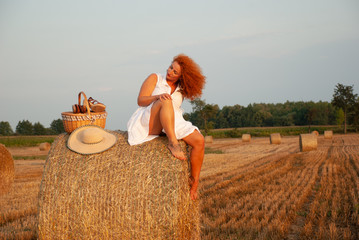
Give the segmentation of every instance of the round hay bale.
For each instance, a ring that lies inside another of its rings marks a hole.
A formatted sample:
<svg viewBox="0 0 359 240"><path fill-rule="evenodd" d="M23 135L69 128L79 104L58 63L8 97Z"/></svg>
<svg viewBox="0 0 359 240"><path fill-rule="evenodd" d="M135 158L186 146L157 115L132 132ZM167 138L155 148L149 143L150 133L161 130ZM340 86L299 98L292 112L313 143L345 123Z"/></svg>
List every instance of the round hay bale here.
<svg viewBox="0 0 359 240"><path fill-rule="evenodd" d="M332 139L333 135L333 131L329 130L325 131L324 132L324 138L327 139Z"/></svg>
<svg viewBox="0 0 359 240"><path fill-rule="evenodd" d="M315 136L319 136L319 132L315 130L311 132L313 133L311 134L317 135Z"/></svg>
<svg viewBox="0 0 359 240"><path fill-rule="evenodd" d="M205 136L204 139L205 143L213 143L213 137L211 136Z"/></svg>
<svg viewBox="0 0 359 240"><path fill-rule="evenodd" d="M299 141L300 147L300 151L303 151L301 152L316 150L317 148L317 136L313 134L300 134Z"/></svg>
<svg viewBox="0 0 359 240"><path fill-rule="evenodd" d="M39 146L40 151L47 151L51 148L51 144L47 142L43 142L45 143L41 143Z"/></svg>
<svg viewBox="0 0 359 240"><path fill-rule="evenodd" d="M251 135L249 134L242 134L242 142L250 142L251 140Z"/></svg>
<svg viewBox="0 0 359 240"><path fill-rule="evenodd" d="M119 138L114 146L105 152L89 155L81 155L71 151L66 146L68 134L60 134L53 144L45 164L43 176L39 194L39 212L38 235L39 239L198 239L200 235L199 212L198 201L191 201L189 194L189 162L175 159L167 148L168 141L166 137L159 137L151 141L139 145L131 146L127 143L127 132L111 132ZM179 142L188 155L188 148L183 141Z"/></svg>
<svg viewBox="0 0 359 240"><path fill-rule="evenodd" d="M7 193L11 187L14 181L15 173L14 165L14 161L11 154L6 147L2 144L0 144L0 195Z"/></svg>
<svg viewBox="0 0 359 240"><path fill-rule="evenodd" d="M270 134L270 144L281 144L281 137L280 133L274 133Z"/></svg>

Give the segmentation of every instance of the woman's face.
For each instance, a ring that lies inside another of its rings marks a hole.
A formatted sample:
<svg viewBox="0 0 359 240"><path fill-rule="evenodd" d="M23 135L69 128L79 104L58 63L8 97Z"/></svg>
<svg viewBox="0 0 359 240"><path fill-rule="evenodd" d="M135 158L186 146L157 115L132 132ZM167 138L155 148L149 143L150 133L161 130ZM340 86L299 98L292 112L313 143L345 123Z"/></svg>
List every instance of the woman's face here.
<svg viewBox="0 0 359 240"><path fill-rule="evenodd" d="M175 61L174 60L167 70L166 80L169 81L173 82L177 82L179 79L181 75L181 68L179 64Z"/></svg>

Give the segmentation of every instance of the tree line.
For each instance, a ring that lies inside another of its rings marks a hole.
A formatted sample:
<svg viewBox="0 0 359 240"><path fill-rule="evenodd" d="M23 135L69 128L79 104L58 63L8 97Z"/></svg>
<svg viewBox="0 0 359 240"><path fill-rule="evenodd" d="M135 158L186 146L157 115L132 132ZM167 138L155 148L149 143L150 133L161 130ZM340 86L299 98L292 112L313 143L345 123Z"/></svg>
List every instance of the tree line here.
<svg viewBox="0 0 359 240"><path fill-rule="evenodd" d="M300 101L296 102L288 102L275 104L269 103L258 103L250 104L246 107L237 104L233 106L225 106L221 108L216 104L207 104L203 99L196 99L191 101L192 109L192 113L185 113L184 117L198 127L207 131L211 129L228 128L253 127L295 126L301 126L308 125L310 130L310 125L342 125L345 134L347 130L347 125L350 125L354 131L358 131L359 125L359 99L358 95L353 93L353 86L346 86L338 83L334 91L333 97L331 102L315 102L311 101L307 102ZM51 122L50 128L46 128L39 122L33 124L27 120L19 121L14 132L8 122L0 121L0 135L6 136L15 135L55 135L65 132L61 118Z"/></svg>
<svg viewBox="0 0 359 240"><path fill-rule="evenodd" d="M292 102L288 101L284 103L271 104L261 103L250 104L246 107L240 105L228 106L221 108L216 104L206 104L205 100L197 99L191 101L192 109L192 113L186 113L184 117L200 128L208 132L210 129L229 128L254 127L294 126L301 126L308 125L310 130L310 125L342 125L345 134L347 130L347 123L353 127L354 131L358 131L359 121L359 100L358 95L353 93L353 86L346 86L341 84L337 84L331 102L312 102L314 101L305 102L301 101L297 102Z"/></svg>
<svg viewBox="0 0 359 240"><path fill-rule="evenodd" d="M19 121L16 127L15 132L12 129L8 121L1 121L0 124L0 135L4 136L19 135L56 135L65 132L62 120L60 119L56 119L58 120L53 120L50 125L50 128L46 128L39 122L32 124L30 121L26 120Z"/></svg>

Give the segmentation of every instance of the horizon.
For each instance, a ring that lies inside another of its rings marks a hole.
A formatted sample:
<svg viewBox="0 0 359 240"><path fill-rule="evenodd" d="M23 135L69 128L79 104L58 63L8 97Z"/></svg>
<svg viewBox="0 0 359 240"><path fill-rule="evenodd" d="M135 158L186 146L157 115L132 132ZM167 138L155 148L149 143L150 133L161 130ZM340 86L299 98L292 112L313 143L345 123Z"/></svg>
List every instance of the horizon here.
<svg viewBox="0 0 359 240"><path fill-rule="evenodd" d="M246 108L250 105L253 105L251 106L258 104L258 105L262 104L269 105L274 104L272 105L282 104L286 104L287 102L294 103L302 102L305 103L311 102L316 103L327 103L331 104L331 101L321 101L323 100L315 101L288 101L288 100L282 103L250 103L246 106L243 106L239 104L230 105L226 105L221 107L219 105L219 108L220 112L223 108L224 107L231 107L236 105L240 105L242 108ZM16 127L11 126L13 131L14 131L15 134L17 124L22 121L25 121L29 119L21 119L23 120L19 120L15 126ZM264 128L271 127L289 127L287 126L264 126ZM45 126L44 124L40 122L45 128L50 128L51 121L49 125L49 126ZM185 111L185 113L192 113L193 109L190 110L192 111ZM211 103L207 103L206 101L206 104L217 105L219 104ZM33 125L38 122L32 122L30 121L32 125ZM62 121L61 115L60 118L54 119L53 120L61 119ZM247 127L237 127L240 128L249 128ZM120 129L111 129L114 130L122 130ZM302 125L297 125L300 126ZM322 125L317 125L320 126ZM0 121L1 123L1 119ZM304 124L303 126L305 126ZM252 128L251 126L250 128Z"/></svg>

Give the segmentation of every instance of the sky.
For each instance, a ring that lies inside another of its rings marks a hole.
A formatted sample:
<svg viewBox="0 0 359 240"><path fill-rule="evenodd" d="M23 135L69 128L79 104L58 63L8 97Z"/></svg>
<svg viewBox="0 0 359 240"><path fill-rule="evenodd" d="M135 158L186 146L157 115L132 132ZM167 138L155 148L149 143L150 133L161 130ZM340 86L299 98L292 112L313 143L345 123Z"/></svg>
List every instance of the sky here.
<svg viewBox="0 0 359 240"><path fill-rule="evenodd" d="M127 122L137 107L137 96L142 83L151 73L165 73L174 56L182 53L189 56L200 65L207 80L202 98L208 104L217 104L220 108L237 104L244 106L255 103L283 103L287 101L331 101L336 84L354 85L354 93L359 94L359 0L262 0L196 0L173 1L169 0L96 1L90 0L0 0L0 120L9 122L14 132L19 121L27 120L33 123L39 122L49 128L52 121L61 118L61 112L70 111L73 104L78 103L78 93L84 91L86 95L106 104L108 113L106 129L115 130L127 130ZM193 111L188 100L182 106L187 113Z"/></svg>

